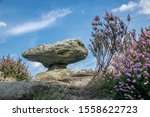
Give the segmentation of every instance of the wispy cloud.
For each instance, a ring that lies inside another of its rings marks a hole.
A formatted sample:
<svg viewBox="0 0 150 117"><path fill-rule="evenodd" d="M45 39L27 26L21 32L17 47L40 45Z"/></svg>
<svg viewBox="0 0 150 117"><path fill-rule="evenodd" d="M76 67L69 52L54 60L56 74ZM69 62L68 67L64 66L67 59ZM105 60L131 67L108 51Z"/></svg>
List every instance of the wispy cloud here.
<svg viewBox="0 0 150 117"><path fill-rule="evenodd" d="M138 6L138 4L134 2L131 1L126 4L124 4L119 7L112 10L112 12L123 11L125 11L132 10Z"/></svg>
<svg viewBox="0 0 150 117"><path fill-rule="evenodd" d="M144 14L148 14L146 15L150 14L150 0L140 0L139 6L141 9L137 12Z"/></svg>
<svg viewBox="0 0 150 117"><path fill-rule="evenodd" d="M41 63L37 62L32 62L30 61L29 63L33 69L35 69L43 67L43 65Z"/></svg>
<svg viewBox="0 0 150 117"><path fill-rule="evenodd" d="M1 21L0 22L0 28L7 27L7 24L5 22Z"/></svg>
<svg viewBox="0 0 150 117"><path fill-rule="evenodd" d="M116 12L121 11L119 12L126 11L137 9L137 12L142 14L149 15L150 15L150 0L140 0L139 3L138 3L131 1L130 1L126 4L121 5L120 7L116 8L113 9L112 12Z"/></svg>
<svg viewBox="0 0 150 117"><path fill-rule="evenodd" d="M40 18L38 19L40 20L32 21L18 25L7 31L6 33L10 35L20 35L26 33L35 31L51 26L55 23L57 19L64 17L67 15L71 14L72 13L70 9L60 9L56 10L53 10L45 14L42 14Z"/></svg>
<svg viewBox="0 0 150 117"><path fill-rule="evenodd" d="M124 4L119 7L112 10L112 12L123 11L133 10L133 9L137 7L138 4L134 2L131 1L126 4Z"/></svg>

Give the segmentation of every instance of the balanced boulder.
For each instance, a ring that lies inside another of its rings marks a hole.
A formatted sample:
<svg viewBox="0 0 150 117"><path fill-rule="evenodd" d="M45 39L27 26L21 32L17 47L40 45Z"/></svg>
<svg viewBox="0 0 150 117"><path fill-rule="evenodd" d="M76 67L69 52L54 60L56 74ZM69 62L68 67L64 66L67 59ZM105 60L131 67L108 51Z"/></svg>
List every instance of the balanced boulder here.
<svg viewBox="0 0 150 117"><path fill-rule="evenodd" d="M44 66L50 69L61 68L66 68L67 65L72 63L77 62L86 58L88 51L85 47L83 43L80 40L76 39L66 39L66 40L55 42L57 43L48 44L44 44L37 46L33 48L31 48L23 52L22 55L25 59L26 58L31 61L34 61L42 63Z"/></svg>

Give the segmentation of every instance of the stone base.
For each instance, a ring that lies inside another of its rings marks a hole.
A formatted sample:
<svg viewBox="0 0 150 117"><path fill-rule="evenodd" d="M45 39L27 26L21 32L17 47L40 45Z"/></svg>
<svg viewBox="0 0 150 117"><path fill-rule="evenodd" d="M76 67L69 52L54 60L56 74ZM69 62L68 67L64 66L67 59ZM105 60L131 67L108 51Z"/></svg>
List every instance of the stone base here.
<svg viewBox="0 0 150 117"><path fill-rule="evenodd" d="M94 73L94 70L89 70L83 69L79 70L71 69L53 69L55 70L50 70L46 72L43 72L38 74L34 77L33 81L38 81L49 82L53 83L51 82L57 82L61 84L61 83L63 84L79 87L83 87L87 85L92 79L94 75L95 71Z"/></svg>

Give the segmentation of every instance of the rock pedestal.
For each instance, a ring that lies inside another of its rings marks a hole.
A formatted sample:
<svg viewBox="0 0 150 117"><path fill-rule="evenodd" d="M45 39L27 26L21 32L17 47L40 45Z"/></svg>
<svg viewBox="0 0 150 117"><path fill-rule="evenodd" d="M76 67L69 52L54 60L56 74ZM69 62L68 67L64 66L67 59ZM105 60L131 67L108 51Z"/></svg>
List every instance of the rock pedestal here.
<svg viewBox="0 0 150 117"><path fill-rule="evenodd" d="M48 68L48 71L37 74L33 80L34 81L39 81L52 83L56 82L62 84L81 87L86 85L91 79L93 76L93 74L91 75L86 72L85 74L83 70L81 70L80 74L79 72L71 71L71 70L66 68L67 65L72 63L77 62L86 58L88 51L80 40L76 39L67 39L62 41L61 41L51 44L45 44L37 46L33 48L31 48L23 52L23 57L26 58L31 61L34 61L42 63L44 66Z"/></svg>
<svg viewBox="0 0 150 117"><path fill-rule="evenodd" d="M44 72L37 74L33 80L34 81L39 81L51 83L58 83L64 85L76 87L83 87L87 85L92 79L95 73L95 70L90 69L86 70L88 69L78 69L80 70L74 69L56 69L54 70L50 70L46 72Z"/></svg>

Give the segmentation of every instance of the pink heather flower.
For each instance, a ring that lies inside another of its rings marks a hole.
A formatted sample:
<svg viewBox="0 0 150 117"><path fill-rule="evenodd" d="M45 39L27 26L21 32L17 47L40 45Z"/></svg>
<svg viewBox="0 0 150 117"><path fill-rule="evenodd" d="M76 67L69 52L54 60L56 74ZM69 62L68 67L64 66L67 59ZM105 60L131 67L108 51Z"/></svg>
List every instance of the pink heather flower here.
<svg viewBox="0 0 150 117"><path fill-rule="evenodd" d="M145 36L149 38L150 38L150 32L145 32Z"/></svg>
<svg viewBox="0 0 150 117"><path fill-rule="evenodd" d="M124 74L128 76L131 77L131 74L129 73L126 73Z"/></svg>
<svg viewBox="0 0 150 117"><path fill-rule="evenodd" d="M99 20L100 22L100 18L101 17L97 16L93 19L98 22Z"/></svg>
<svg viewBox="0 0 150 117"><path fill-rule="evenodd" d="M135 64L134 67L134 68L138 68L142 66L143 65L139 62Z"/></svg>
<svg viewBox="0 0 150 117"><path fill-rule="evenodd" d="M92 23L93 26L97 26L98 24L98 22L94 21Z"/></svg>
<svg viewBox="0 0 150 117"><path fill-rule="evenodd" d="M120 67L119 66L115 66L115 69L118 71L120 71Z"/></svg>
<svg viewBox="0 0 150 117"><path fill-rule="evenodd" d="M150 63L150 58L145 58L146 62L149 63Z"/></svg>
<svg viewBox="0 0 150 117"><path fill-rule="evenodd" d="M121 19L120 22L119 22L122 29L124 29L125 24L124 23Z"/></svg>
<svg viewBox="0 0 150 117"><path fill-rule="evenodd" d="M113 14L110 12L106 12L106 14L105 19L108 20L113 20L114 18ZM116 18L115 17L115 19L116 19Z"/></svg>
<svg viewBox="0 0 150 117"><path fill-rule="evenodd" d="M121 78L120 77L120 75L118 74L114 77L117 79Z"/></svg>
<svg viewBox="0 0 150 117"><path fill-rule="evenodd" d="M146 71L144 71L143 74L145 76L149 76L149 73Z"/></svg>
<svg viewBox="0 0 150 117"><path fill-rule="evenodd" d="M125 73L129 73L131 71L128 69L124 69L126 70L123 70L124 75Z"/></svg>
<svg viewBox="0 0 150 117"><path fill-rule="evenodd" d="M143 52L149 59L150 57L150 53L144 52Z"/></svg>
<svg viewBox="0 0 150 117"><path fill-rule="evenodd" d="M150 45L150 40L147 40L147 43L149 47Z"/></svg>
<svg viewBox="0 0 150 117"><path fill-rule="evenodd" d="M133 68L133 70L135 73L140 72L141 72L141 68Z"/></svg>
<svg viewBox="0 0 150 117"><path fill-rule="evenodd" d="M150 64L148 63L147 62L144 66L145 69L150 68Z"/></svg>
<svg viewBox="0 0 150 117"><path fill-rule="evenodd" d="M127 20L128 21L132 20L131 19L130 15L128 13Z"/></svg>

